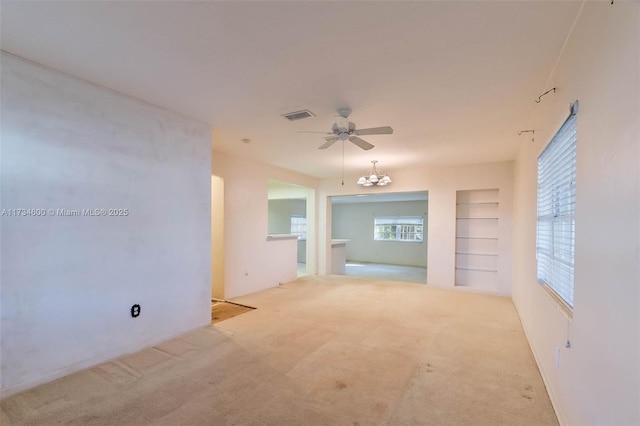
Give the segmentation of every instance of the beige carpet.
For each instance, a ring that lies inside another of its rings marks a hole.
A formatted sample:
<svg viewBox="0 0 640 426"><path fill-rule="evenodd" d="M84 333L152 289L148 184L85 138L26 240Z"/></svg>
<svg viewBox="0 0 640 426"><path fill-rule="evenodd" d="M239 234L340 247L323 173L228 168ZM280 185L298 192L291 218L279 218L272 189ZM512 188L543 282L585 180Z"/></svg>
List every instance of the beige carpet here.
<svg viewBox="0 0 640 426"><path fill-rule="evenodd" d="M386 280L418 283L423 284L427 284L427 268L423 267L369 263L353 261L347 261L345 268L346 275L351 276L379 281L380 280Z"/></svg>
<svg viewBox="0 0 640 426"><path fill-rule="evenodd" d="M287 285L235 299L258 309L145 350L75 374L2 401L2 424L214 425L557 425L556 418L510 299L435 289L420 284L375 282L347 277L306 277Z"/></svg>

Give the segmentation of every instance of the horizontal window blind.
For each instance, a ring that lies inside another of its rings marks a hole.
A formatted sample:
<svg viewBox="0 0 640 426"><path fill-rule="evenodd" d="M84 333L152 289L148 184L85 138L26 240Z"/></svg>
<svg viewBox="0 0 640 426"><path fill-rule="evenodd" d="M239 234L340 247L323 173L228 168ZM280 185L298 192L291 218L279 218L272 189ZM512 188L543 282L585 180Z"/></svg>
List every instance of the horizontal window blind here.
<svg viewBox="0 0 640 426"><path fill-rule="evenodd" d="M537 221L537 245L536 249L538 282L546 285L570 307L573 307L574 280L575 200L577 121L577 100L571 114L538 158Z"/></svg>
<svg viewBox="0 0 640 426"><path fill-rule="evenodd" d="M423 241L423 217L403 216L398 217L382 217L374 219L374 240L395 241Z"/></svg>
<svg viewBox="0 0 640 426"><path fill-rule="evenodd" d="M291 216L290 223L291 223L290 232L293 235L298 235L299 239L306 239L307 224L306 217L298 216Z"/></svg>
<svg viewBox="0 0 640 426"><path fill-rule="evenodd" d="M378 225L423 225L423 218L418 216L414 217L410 216L401 216L399 217L385 217L375 218L375 224Z"/></svg>

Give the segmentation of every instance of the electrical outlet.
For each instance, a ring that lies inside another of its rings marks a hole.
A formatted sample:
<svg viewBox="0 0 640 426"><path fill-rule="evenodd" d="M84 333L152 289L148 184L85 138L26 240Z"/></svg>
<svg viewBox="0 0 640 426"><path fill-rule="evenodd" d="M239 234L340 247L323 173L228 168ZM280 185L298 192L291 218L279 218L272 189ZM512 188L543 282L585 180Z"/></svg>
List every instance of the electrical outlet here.
<svg viewBox="0 0 640 426"><path fill-rule="evenodd" d="M556 361L556 368L559 368L560 366L560 357L561 351L560 353L560 348L556 347L555 349Z"/></svg>

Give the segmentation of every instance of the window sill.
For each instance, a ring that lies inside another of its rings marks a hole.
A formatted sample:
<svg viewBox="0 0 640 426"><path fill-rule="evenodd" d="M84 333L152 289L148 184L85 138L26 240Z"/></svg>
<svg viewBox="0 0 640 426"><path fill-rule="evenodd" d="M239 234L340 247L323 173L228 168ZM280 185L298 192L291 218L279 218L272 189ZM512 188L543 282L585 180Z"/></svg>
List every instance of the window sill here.
<svg viewBox="0 0 640 426"><path fill-rule="evenodd" d="M423 243L424 241L405 240L375 240L374 238L374 242L383 242L402 243Z"/></svg>
<svg viewBox="0 0 640 426"><path fill-rule="evenodd" d="M286 240L297 240L298 236L297 235L285 234L271 234L273 235L268 235L266 239L267 241Z"/></svg>
<svg viewBox="0 0 640 426"><path fill-rule="evenodd" d="M538 283L545 291L551 298L554 304L565 317L569 320L573 320L573 313L572 309L562 298L557 295L553 289L545 283Z"/></svg>

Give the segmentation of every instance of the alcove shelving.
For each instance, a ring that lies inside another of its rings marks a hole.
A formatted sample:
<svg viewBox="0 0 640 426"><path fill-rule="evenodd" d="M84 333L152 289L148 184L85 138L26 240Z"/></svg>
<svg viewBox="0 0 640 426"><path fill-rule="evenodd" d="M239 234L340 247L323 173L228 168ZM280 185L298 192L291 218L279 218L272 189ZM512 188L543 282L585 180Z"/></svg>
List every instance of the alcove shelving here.
<svg viewBox="0 0 640 426"><path fill-rule="evenodd" d="M465 286L490 290L497 290L499 199L498 189L484 189L480 190L467 190L457 191L456 226L456 239L455 286Z"/></svg>

